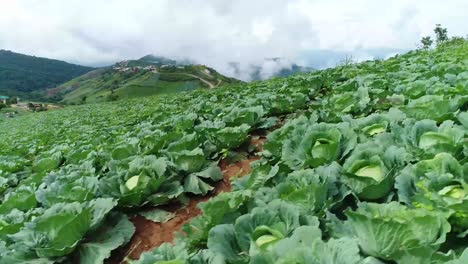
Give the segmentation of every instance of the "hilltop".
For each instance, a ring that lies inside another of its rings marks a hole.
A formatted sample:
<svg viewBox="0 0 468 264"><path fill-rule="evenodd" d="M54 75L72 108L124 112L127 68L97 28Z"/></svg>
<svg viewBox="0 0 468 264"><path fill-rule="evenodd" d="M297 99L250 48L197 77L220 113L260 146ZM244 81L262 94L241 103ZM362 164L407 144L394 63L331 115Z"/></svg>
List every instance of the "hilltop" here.
<svg viewBox="0 0 468 264"><path fill-rule="evenodd" d="M136 60L121 61L112 66L98 69L73 79L52 89L46 90L46 97L52 100L59 101L63 103L77 103L111 101L126 98L194 90L200 88L214 88L221 85L235 83L240 81L222 75L212 68L202 65L196 65L185 63L181 63L167 58L148 55Z"/></svg>
<svg viewBox="0 0 468 264"><path fill-rule="evenodd" d="M40 92L48 88L52 88L59 84L81 75L94 69L92 68L68 63L63 61L44 58L26 55L6 50L0 50L0 95L17 96L28 98L38 98Z"/></svg>

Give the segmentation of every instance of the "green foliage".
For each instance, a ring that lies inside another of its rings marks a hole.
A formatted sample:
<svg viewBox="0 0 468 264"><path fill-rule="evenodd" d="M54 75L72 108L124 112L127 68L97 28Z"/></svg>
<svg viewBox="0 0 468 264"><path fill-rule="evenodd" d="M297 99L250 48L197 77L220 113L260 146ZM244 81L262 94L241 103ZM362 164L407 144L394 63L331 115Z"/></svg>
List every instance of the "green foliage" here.
<svg viewBox="0 0 468 264"><path fill-rule="evenodd" d="M129 240L134 230L124 213L138 213L162 223L173 215L161 211L151 211L152 207L185 200L189 197L209 194L224 176L217 164L224 154L246 146L252 131L268 133L267 141L248 175L233 182L233 192L224 193L200 205L203 214L188 223L174 245L165 244L143 255L136 263L409 263L464 263L467 256L467 193L468 77L467 70L468 52L466 40L457 39L426 51L414 51L382 61L368 61L286 78L246 84L238 83L213 89L73 107L2 121L0 129L0 263L42 263L63 262L102 263L112 251ZM132 76L108 75L109 84Z"/></svg>
<svg viewBox="0 0 468 264"><path fill-rule="evenodd" d="M396 202L392 202L387 204L363 203L358 204L357 210L353 211L346 211L347 221L342 222L335 218L331 225L333 236L338 237L347 237L356 238L361 249L364 254L370 256L386 260L393 260L400 263L404 263L413 258L418 260L420 264L430 260L437 249L446 239L446 235L451 230L444 214L423 209L410 209Z"/></svg>
<svg viewBox="0 0 468 264"><path fill-rule="evenodd" d="M394 145L387 146L383 144L370 141L368 142L359 144L343 164L343 182L350 187L359 198L367 200L371 200L385 197L391 191L394 181L394 173L400 169L405 164L409 162L410 156L406 153L405 149Z"/></svg>
<svg viewBox="0 0 468 264"><path fill-rule="evenodd" d="M317 167L340 158L348 154L351 149L356 145L356 136L347 123L334 124L318 123L306 127L296 126L289 136L291 139L283 141L283 145L281 158L291 169L310 168Z"/></svg>
<svg viewBox="0 0 468 264"><path fill-rule="evenodd" d="M117 101L119 97L118 97L117 93L116 95L112 89L111 93L107 96L107 101Z"/></svg>
<svg viewBox="0 0 468 264"><path fill-rule="evenodd" d="M151 56L146 56L140 60L135 60L127 61L126 67L114 68L107 67L98 69L64 83L53 89L47 90L47 98L51 99L55 98L65 103L72 103L76 104L88 102L89 103L96 102L113 101L124 99L170 93L175 93L185 91L190 91L208 86L203 80L208 82L213 85L235 83L240 81L223 76L212 69L202 65L169 66L159 63L158 57L153 60ZM152 65L155 69L143 69Z"/></svg>
<svg viewBox="0 0 468 264"><path fill-rule="evenodd" d="M436 27L434 28L434 32L436 35L436 41L437 45L438 45L448 40L447 29L442 27L441 24L436 24Z"/></svg>
<svg viewBox="0 0 468 264"><path fill-rule="evenodd" d="M402 170L397 182L396 187L398 188L400 200L411 206L421 207L443 211L451 211L453 214L450 220L454 228L462 231L468 229L468 186L464 174L463 167L457 160L447 153L442 152L435 155L433 159L419 161L418 163L409 166Z"/></svg>
<svg viewBox="0 0 468 264"><path fill-rule="evenodd" d="M79 264L89 264L102 263L110 256L112 251L130 240L135 230L135 228L125 215L120 214L114 215L108 220L104 226L100 227L98 231L92 234L91 238L91 242L84 243L80 245L77 251L80 260Z"/></svg>
<svg viewBox="0 0 468 264"><path fill-rule="evenodd" d="M159 77L160 80L165 81L173 82L182 81L187 81L196 80L196 78L192 76L187 75L178 73L161 73Z"/></svg>
<svg viewBox="0 0 468 264"><path fill-rule="evenodd" d="M422 48L424 49L428 49L432 46L433 42L433 41L430 36L425 36L427 37L423 37L420 42L421 42Z"/></svg>
<svg viewBox="0 0 468 264"><path fill-rule="evenodd" d="M30 93L54 87L59 84L92 70L92 68L71 64L61 61L20 54L4 50L0 50L0 94L4 94L12 96L29 97L35 97Z"/></svg>
<svg viewBox="0 0 468 264"><path fill-rule="evenodd" d="M17 233L9 237L17 245L21 245L24 249L28 249L39 257L44 258L51 258L60 257L69 254L75 249L82 238L89 230L97 227L107 214L115 205L111 199L99 199L92 202L81 204L76 202L67 204L57 204L44 211L43 214L33 219L29 224L25 226ZM10 253L15 254L15 252Z"/></svg>

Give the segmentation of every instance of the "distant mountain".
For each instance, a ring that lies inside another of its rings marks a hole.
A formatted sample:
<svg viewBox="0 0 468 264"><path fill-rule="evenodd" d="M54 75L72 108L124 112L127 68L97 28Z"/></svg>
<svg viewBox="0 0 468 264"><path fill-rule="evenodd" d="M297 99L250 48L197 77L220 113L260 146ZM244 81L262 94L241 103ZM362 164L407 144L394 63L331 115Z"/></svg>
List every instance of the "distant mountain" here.
<svg viewBox="0 0 468 264"><path fill-rule="evenodd" d="M134 97L144 96L193 90L200 88L214 88L224 84L239 82L238 80L224 76L213 69L203 65L192 65L194 64L183 65L175 60L149 55L137 60L129 60L119 62L112 66L98 69L73 79L52 89L47 90L45 96L51 100L75 104L79 103L108 101Z"/></svg>
<svg viewBox="0 0 468 264"><path fill-rule="evenodd" d="M94 69L93 68L72 64L62 61L25 55L6 50L0 50L0 95L17 96L36 99L40 95L40 91L54 87L73 78L81 75Z"/></svg>
<svg viewBox="0 0 468 264"><path fill-rule="evenodd" d="M311 67L301 66L296 64L292 64L290 67L286 67L281 69L272 76L277 77L285 77L296 74L297 73L301 73L315 71L315 69Z"/></svg>
<svg viewBox="0 0 468 264"><path fill-rule="evenodd" d="M283 58L265 58L262 62L245 66L246 65L241 66L239 63L233 62L229 63L228 67L230 72L232 72L232 75L238 78L249 81L258 80L262 80L267 79L273 77L286 77L297 73L314 71L315 69L310 67L302 66L296 64L287 59Z"/></svg>

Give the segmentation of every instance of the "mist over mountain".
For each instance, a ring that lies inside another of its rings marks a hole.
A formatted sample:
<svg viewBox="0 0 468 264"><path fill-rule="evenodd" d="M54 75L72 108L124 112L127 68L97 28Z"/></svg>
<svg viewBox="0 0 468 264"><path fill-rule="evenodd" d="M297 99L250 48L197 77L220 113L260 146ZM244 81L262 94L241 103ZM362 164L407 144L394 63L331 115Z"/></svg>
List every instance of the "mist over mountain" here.
<svg viewBox="0 0 468 264"><path fill-rule="evenodd" d="M202 64L217 69L221 74L245 81L264 80L273 77L286 77L299 72L309 72L315 69L312 67L298 65L289 59L279 57L267 58L261 61L246 64L241 62L227 62L218 67L208 64L203 63L205 62L186 58L178 59L173 59L157 55L150 54L142 57L138 60L153 63L157 65L183 66L197 64Z"/></svg>
<svg viewBox="0 0 468 264"><path fill-rule="evenodd" d="M194 61L187 59L173 59L162 56L152 55L154 54L150 54L144 56L137 60L149 62L156 65L163 66L161 65L182 66L196 64Z"/></svg>
<svg viewBox="0 0 468 264"><path fill-rule="evenodd" d="M273 77L285 77L301 72L309 72L314 70L314 68L305 66L301 66L296 64L290 60L283 58L267 58L262 61L258 63L243 65L238 62L232 62L228 63L228 75L230 74L236 78L246 81L260 80L264 80Z"/></svg>

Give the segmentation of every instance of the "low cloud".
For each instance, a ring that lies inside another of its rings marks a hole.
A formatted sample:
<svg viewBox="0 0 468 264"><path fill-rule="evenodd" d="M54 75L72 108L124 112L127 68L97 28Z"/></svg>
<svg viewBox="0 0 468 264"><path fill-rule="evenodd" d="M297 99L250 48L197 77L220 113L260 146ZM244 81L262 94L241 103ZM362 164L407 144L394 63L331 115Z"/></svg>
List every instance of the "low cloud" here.
<svg viewBox="0 0 468 264"><path fill-rule="evenodd" d="M374 50L387 51L382 57L403 50L414 48L421 37L431 33L435 23L442 23L453 35L465 35L467 1L457 0L442 3L436 0L405 1L401 0L389 1L360 0L352 1L325 0L319 1L293 0L289 1L275 0L238 1L218 0L148 0L132 1L116 0L112 1L96 0L26 0L20 1L0 0L0 48L92 66L108 65L121 60L141 57L147 54L153 54L174 58L187 58L213 67L223 73L240 78L246 79L252 65L263 65L262 77L268 77L279 67L294 63L322 68L333 62L316 59L318 51L327 51L322 54L349 54L356 57L361 56L363 51ZM266 60L274 57L285 58L278 63ZM231 67L234 61L240 68L237 72Z"/></svg>

